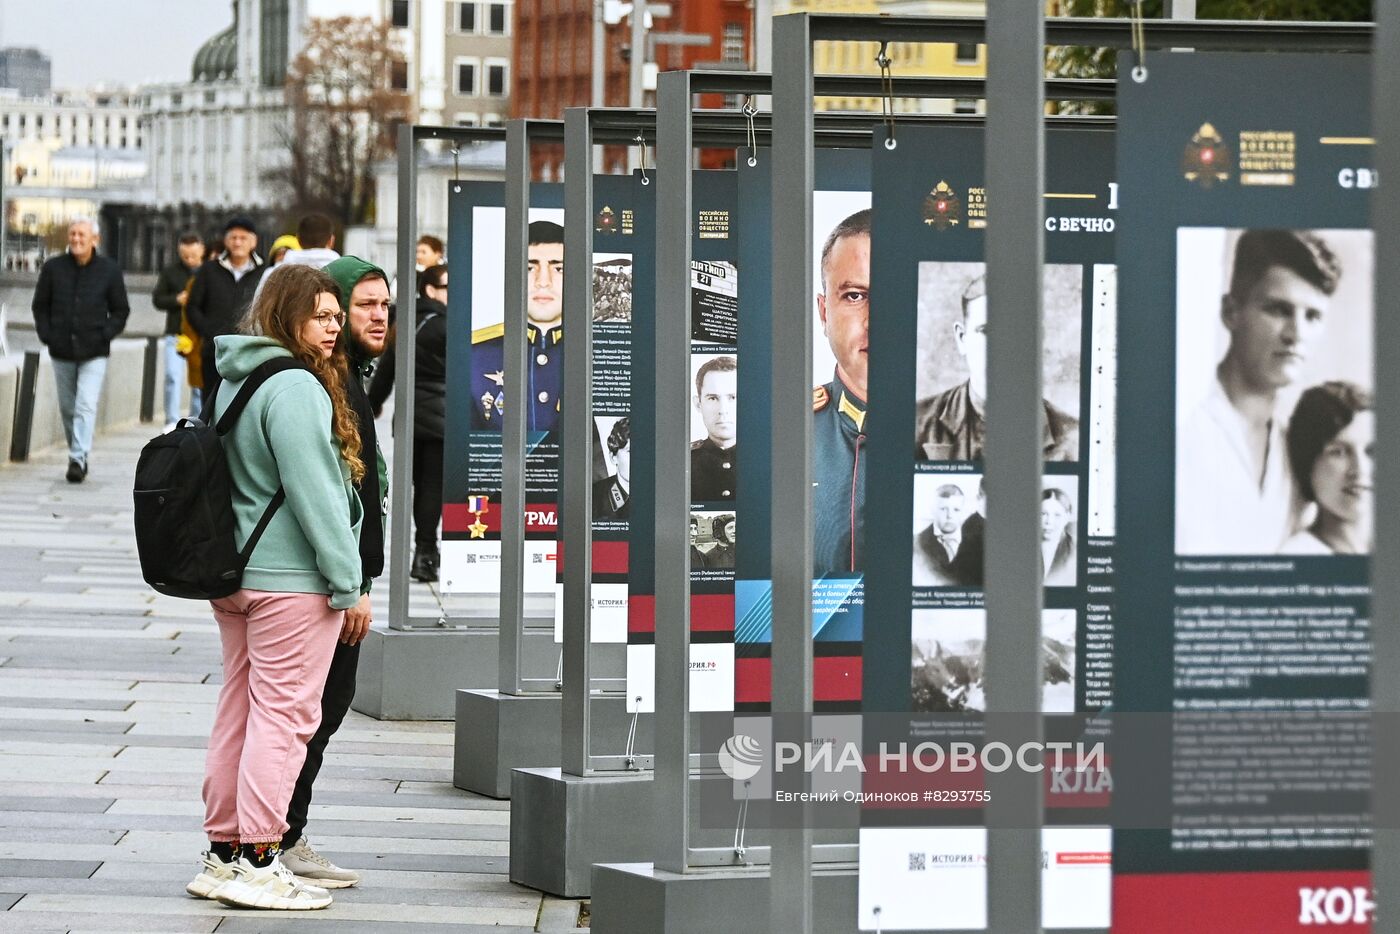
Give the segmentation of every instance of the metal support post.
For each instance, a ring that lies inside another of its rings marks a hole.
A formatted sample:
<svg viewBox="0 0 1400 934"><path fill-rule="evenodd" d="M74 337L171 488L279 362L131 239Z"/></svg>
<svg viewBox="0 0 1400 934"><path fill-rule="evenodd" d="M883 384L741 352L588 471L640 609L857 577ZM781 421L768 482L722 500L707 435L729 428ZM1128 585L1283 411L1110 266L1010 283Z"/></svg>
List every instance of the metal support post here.
<svg viewBox="0 0 1400 934"><path fill-rule="evenodd" d="M395 441L390 489L390 515L395 518L390 531L389 626L397 630L411 629L408 574L412 508L411 479L413 472L414 380L416 361L415 341L411 339L395 340L395 380L397 390L392 421ZM414 270L417 233L418 145L414 126L404 125L399 128L397 146L398 168L398 268L396 305L403 335L413 334L406 323L413 320L416 298Z"/></svg>
<svg viewBox="0 0 1400 934"><path fill-rule="evenodd" d="M689 713L690 599L689 514L690 492L689 424L689 382L676 377L689 372L692 192L691 75L678 71L659 76L657 123L657 177L665 181L656 190L656 238L655 371L659 376L655 388L655 657L656 685L655 783L657 791L656 868L673 872L686 872L689 846L689 760L691 731Z"/></svg>
<svg viewBox="0 0 1400 934"><path fill-rule="evenodd" d="M593 107L601 107L605 105L605 84L606 80L605 61L606 36L604 16L604 0L593 0L592 7L591 58L591 83L590 102Z"/></svg>
<svg viewBox="0 0 1400 934"><path fill-rule="evenodd" d="M646 61L646 28L647 0L633 0L630 18L629 106L635 109L642 107L644 94L643 87L644 68Z"/></svg>
<svg viewBox="0 0 1400 934"><path fill-rule="evenodd" d="M526 336L528 224L530 205L530 143L529 120L507 121L507 149L505 191L505 210L503 378L505 398L502 433L502 487L499 670L498 690L502 693L521 694L520 664L524 613L524 549L525 457L528 362Z"/></svg>
<svg viewBox="0 0 1400 934"><path fill-rule="evenodd" d="M1393 727L1400 710L1400 630L1394 623L1400 616L1400 524L1389 509L1400 500L1400 370L1379 358L1375 361L1377 438L1375 542L1371 568L1373 662L1370 682L1373 717L1372 815L1374 820L1371 865L1376 914L1389 928L1400 915L1400 797L1393 792L1394 777L1400 769L1400 738ZM1372 117L1376 171L1391 182L1371 192L1374 243L1391 244L1400 233L1400 192L1394 181L1400 178L1400 111L1393 103L1400 98L1400 1L1383 0L1375 5L1376 29L1373 66ZM1394 262L1376 262L1375 285L1375 347L1385 354L1400 341L1400 315L1395 314L1395 296L1400 295L1400 268Z"/></svg>
<svg viewBox="0 0 1400 934"><path fill-rule="evenodd" d="M1044 7L1011 0L989 0L987 24L988 63L985 178L996 205L988 223L985 245L988 301L988 398L986 476L989 506L986 530L986 665L988 689L987 740L1016 747L1040 739L1041 630L1042 580L1037 571L1038 516L1042 484L1041 413L1044 145ZM1041 930L1041 841L1043 793L1040 774L1014 769L988 775L988 930L1037 932Z"/></svg>
<svg viewBox="0 0 1400 934"><path fill-rule="evenodd" d="M148 423L154 420L157 396L160 390L161 376L161 342L164 337L152 336L147 338L143 356L143 373L139 413L139 418L142 423Z"/></svg>
<svg viewBox="0 0 1400 934"><path fill-rule="evenodd" d="M565 112L565 261L564 304L570 309L569 346L565 356L562 413L560 508L563 570L563 681L561 770L579 776L589 775L590 701L591 694L592 466L594 439L592 424L592 282L593 188L591 119L588 108L568 108Z"/></svg>
<svg viewBox="0 0 1400 934"><path fill-rule="evenodd" d="M813 656L811 615L813 552L811 435L812 321L814 315L811 200L815 180L812 39L806 14L780 17L773 22L773 63L772 161L775 168L772 189L772 327L784 340L774 342L771 367L772 403L771 459L772 541L786 544L772 553L772 708L775 716L773 740L805 744L810 741L813 681ZM810 934L813 921L812 828L804 827L773 832L771 883L771 930Z"/></svg>

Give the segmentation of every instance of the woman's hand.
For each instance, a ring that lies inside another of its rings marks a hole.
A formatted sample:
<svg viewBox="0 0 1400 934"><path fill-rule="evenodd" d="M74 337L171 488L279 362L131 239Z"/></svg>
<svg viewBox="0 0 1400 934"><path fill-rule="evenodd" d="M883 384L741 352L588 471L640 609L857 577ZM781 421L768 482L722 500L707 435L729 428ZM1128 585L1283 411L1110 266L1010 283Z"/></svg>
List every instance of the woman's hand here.
<svg viewBox="0 0 1400 934"><path fill-rule="evenodd" d="M366 593L361 596L358 603L345 611L345 616L340 639L341 643L352 646L357 645L362 641L369 629L372 621L370 596Z"/></svg>

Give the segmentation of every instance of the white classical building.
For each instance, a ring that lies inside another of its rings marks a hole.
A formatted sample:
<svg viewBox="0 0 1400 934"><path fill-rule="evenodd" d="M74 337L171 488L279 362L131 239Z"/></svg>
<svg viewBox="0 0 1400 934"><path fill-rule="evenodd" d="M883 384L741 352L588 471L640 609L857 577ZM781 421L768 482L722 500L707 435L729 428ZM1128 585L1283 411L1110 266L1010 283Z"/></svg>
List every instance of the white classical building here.
<svg viewBox="0 0 1400 934"><path fill-rule="evenodd" d="M291 126L283 90L290 61L304 44L307 0L233 0L233 23L204 44L193 59L190 82L148 86L142 90L143 136L149 159L153 207L196 205L212 210L231 208L271 208L281 189L268 175L286 162L286 138Z"/></svg>

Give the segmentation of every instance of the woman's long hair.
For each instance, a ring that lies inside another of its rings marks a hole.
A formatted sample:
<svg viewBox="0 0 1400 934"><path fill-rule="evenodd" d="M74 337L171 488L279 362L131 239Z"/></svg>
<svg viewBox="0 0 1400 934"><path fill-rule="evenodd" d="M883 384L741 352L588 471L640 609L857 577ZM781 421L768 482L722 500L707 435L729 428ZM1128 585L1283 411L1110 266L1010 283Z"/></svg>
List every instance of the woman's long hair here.
<svg viewBox="0 0 1400 934"><path fill-rule="evenodd" d="M301 265L282 265L268 272L256 300L245 318L243 332L273 338L290 350L295 358L306 365L322 384L331 399L333 411L332 429L340 444L340 453L357 485L365 475L365 466L361 457L362 447L356 418L348 400L347 387L349 376L345 357L339 353L325 358L318 349L304 344L300 336L305 323L315 314L319 293L339 294L338 284L329 275L313 267Z"/></svg>

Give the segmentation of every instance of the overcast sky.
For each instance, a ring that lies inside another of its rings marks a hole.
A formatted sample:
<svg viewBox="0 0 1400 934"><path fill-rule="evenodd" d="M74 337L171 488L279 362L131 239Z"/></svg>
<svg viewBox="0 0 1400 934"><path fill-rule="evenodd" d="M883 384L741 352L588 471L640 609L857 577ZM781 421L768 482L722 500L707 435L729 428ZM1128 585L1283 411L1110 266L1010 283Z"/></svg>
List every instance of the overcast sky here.
<svg viewBox="0 0 1400 934"><path fill-rule="evenodd" d="M232 23L231 0L116 0L0 0L0 46L37 46L52 58L54 87L77 88L101 83L128 85L149 81L188 80L194 54L205 41ZM370 15L379 9L378 0L308 0L311 16Z"/></svg>

